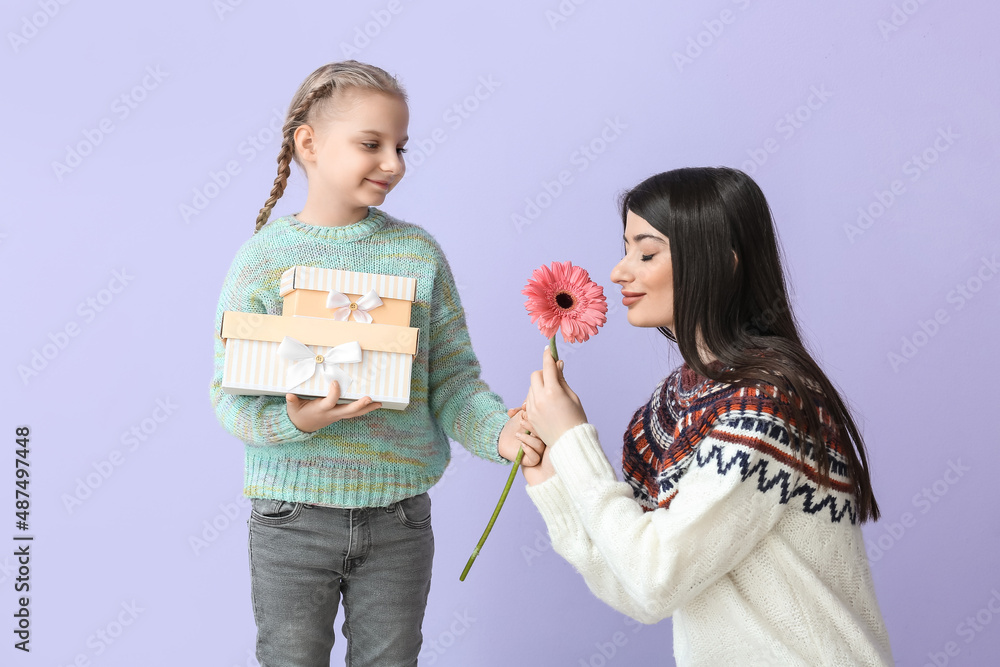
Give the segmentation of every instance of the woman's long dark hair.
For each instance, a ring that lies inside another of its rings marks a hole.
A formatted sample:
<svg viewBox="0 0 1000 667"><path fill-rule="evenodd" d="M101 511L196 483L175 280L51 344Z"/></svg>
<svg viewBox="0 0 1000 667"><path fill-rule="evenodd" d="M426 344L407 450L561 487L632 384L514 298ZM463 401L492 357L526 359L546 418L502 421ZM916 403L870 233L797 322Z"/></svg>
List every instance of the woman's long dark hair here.
<svg viewBox="0 0 1000 667"><path fill-rule="evenodd" d="M880 514L871 486L868 463L863 439L842 397L804 347L792 313L770 209L758 185L743 172L728 168L681 168L652 176L621 196L622 223L630 210L669 239L673 270L674 310L674 331L659 329L677 343L685 363L698 374L722 382L745 385L762 382L774 385L788 400L790 416L789 436L804 463L810 448L823 485L829 484L830 458L824 443L830 435L846 455L855 492L859 522L878 519ZM723 368L709 366L698 353L699 346L720 361ZM803 439L810 438L821 446L809 448Z"/></svg>

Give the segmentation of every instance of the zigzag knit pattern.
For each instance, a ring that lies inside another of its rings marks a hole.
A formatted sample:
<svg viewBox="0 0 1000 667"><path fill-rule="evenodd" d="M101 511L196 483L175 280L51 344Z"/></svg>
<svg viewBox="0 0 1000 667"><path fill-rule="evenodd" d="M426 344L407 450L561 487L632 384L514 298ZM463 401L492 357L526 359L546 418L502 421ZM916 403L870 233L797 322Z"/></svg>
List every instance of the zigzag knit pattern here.
<svg viewBox="0 0 1000 667"><path fill-rule="evenodd" d="M831 440L824 442L830 457L830 483L822 487L812 452L817 443L811 439L804 439L805 464L791 443L789 429L796 429L789 415L787 399L772 385L737 387L699 376L685 364L678 368L660 384L648 403L637 410L624 437L623 470L637 500L645 511L669 507L678 492L678 484L693 464L701 468L710 466L721 476L738 475L742 483L756 484L757 492L774 495L775 503L788 504L808 514L828 516L831 522L838 523L846 516L852 525L857 522L856 500L841 443ZM821 419L830 426L828 415L821 410ZM761 456L750 457L750 450L756 450Z"/></svg>
<svg viewBox="0 0 1000 667"><path fill-rule="evenodd" d="M449 436L483 459L504 462L497 452L498 435L507 420L505 404L480 378L480 367L471 345L464 313L450 268L438 244L427 231L371 208L366 218L343 228L307 225L291 217L276 218L239 249L222 288L215 319L215 370L209 391L222 426L245 443L245 495L345 507L382 507L428 490L441 477L450 458ZM229 311L282 315L283 300L279 293L281 274L296 265L348 270L416 278L417 291L409 325L419 328L418 347L412 366L410 404L404 411L381 409L358 418L338 421L314 433L300 432L288 418L285 397L229 395L221 390L226 345L219 335L222 312Z"/></svg>

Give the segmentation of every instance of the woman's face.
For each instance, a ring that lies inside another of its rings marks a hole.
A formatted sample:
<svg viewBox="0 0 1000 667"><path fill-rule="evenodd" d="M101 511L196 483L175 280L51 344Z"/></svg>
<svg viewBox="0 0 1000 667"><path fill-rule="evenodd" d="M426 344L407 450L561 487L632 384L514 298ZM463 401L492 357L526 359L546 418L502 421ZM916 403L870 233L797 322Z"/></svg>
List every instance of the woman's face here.
<svg viewBox="0 0 1000 667"><path fill-rule="evenodd" d="M648 222L631 211L627 212L625 230L625 256L611 271L611 280L621 287L623 297L622 302L628 309L628 320L634 327L665 327L673 331L674 323L673 302L673 275L669 239L652 227Z"/></svg>

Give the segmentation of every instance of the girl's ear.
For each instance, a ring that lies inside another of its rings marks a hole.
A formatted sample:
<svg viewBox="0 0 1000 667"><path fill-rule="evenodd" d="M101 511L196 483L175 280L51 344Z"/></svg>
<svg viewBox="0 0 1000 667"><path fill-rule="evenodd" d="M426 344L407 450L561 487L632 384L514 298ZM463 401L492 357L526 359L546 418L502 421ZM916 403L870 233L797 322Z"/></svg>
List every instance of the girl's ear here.
<svg viewBox="0 0 1000 667"><path fill-rule="evenodd" d="M293 137L296 153L300 159L307 162L315 162L316 140L315 132L311 126L303 124L296 128Z"/></svg>

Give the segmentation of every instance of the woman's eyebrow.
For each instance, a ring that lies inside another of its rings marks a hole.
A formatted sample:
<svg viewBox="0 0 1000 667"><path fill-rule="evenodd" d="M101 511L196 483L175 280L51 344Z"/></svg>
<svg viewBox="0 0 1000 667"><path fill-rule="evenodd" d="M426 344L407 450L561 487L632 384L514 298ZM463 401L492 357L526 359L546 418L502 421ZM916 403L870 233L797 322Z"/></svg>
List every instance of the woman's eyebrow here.
<svg viewBox="0 0 1000 667"><path fill-rule="evenodd" d="M666 240L659 236L651 234L638 234L633 237L633 241L638 242L642 240L649 239L665 244ZM623 241L628 245L628 240L623 234Z"/></svg>

